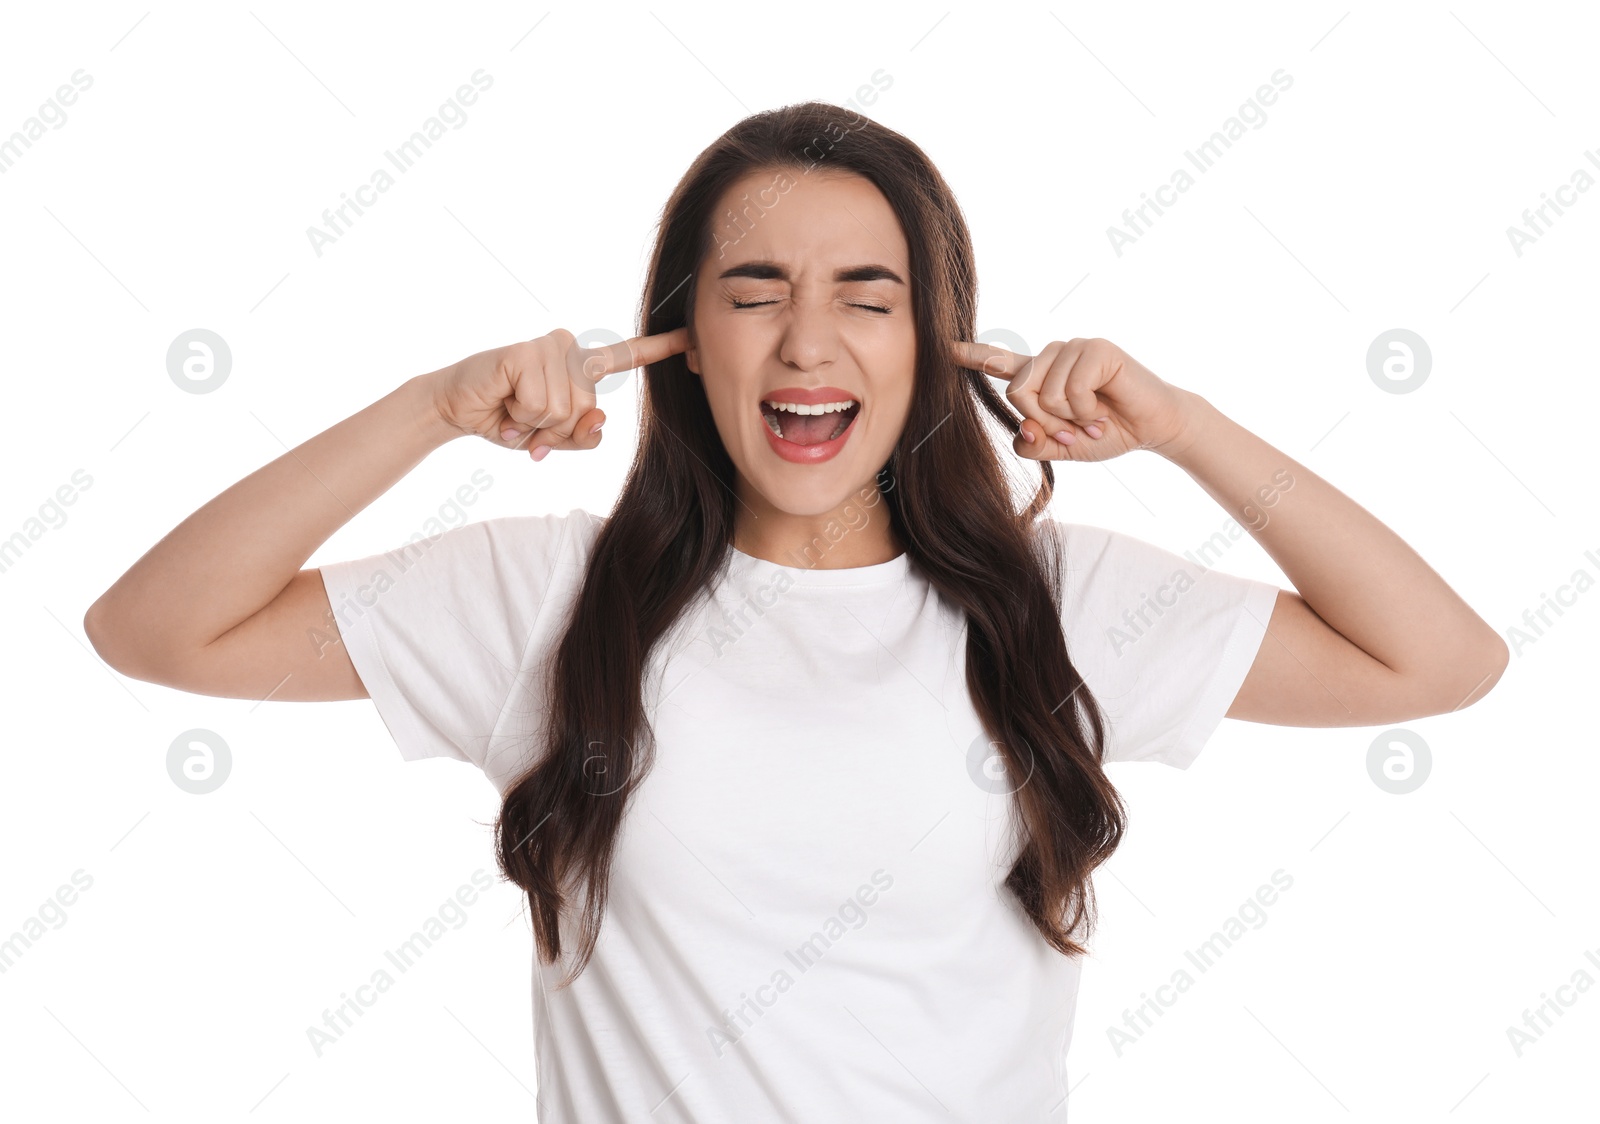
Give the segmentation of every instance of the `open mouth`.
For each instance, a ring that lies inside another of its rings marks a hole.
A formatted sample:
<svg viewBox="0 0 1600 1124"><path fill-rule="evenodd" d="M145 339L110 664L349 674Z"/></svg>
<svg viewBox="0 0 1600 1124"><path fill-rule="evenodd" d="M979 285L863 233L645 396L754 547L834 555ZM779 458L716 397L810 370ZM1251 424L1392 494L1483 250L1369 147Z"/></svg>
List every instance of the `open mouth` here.
<svg viewBox="0 0 1600 1124"><path fill-rule="evenodd" d="M771 432L784 441L801 446L816 445L835 440L842 436L853 422L859 411L860 403L852 399L841 400L813 405L784 402L762 401L761 406L764 421Z"/></svg>

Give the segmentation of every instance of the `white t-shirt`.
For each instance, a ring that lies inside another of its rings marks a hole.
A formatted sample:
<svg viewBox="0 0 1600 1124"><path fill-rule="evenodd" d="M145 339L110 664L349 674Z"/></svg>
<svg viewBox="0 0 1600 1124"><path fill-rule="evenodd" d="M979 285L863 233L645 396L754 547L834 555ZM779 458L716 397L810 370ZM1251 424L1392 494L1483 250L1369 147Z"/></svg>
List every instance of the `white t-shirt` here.
<svg viewBox="0 0 1600 1124"><path fill-rule="evenodd" d="M958 1119L991 1123L1065 1119L1066 1065L1081 966L1045 944L1003 883L1015 851L1004 770L997 771L965 686L965 623L903 556L877 565L833 570L784 566L733 550L727 578L659 645L644 684L657 747L653 766L631 801L619 836L607 909L592 962L568 989L552 990L568 966L535 964L535 1019L540 1117L544 1124ZM405 760L449 756L478 766L502 794L525 768L540 726L543 658L556 644L601 521L579 509L564 515L505 517L464 525L392 553L320 567L349 656ZM1069 655L1108 715L1108 759L1188 766L1220 723L1258 651L1279 587L1214 570L1114 530L1044 520L1066 543L1065 633Z"/></svg>

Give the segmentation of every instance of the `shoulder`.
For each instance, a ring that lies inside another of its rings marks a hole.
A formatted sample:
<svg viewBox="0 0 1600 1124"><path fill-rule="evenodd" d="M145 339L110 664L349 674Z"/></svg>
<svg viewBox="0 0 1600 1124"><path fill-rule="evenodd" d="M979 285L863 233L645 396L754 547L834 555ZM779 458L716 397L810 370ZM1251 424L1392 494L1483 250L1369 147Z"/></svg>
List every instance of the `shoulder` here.
<svg viewBox="0 0 1600 1124"><path fill-rule="evenodd" d="M603 524L603 518L581 508L573 508L564 513L500 516L459 525L421 538L414 536L412 543L419 551L436 552L443 556L439 561L462 562L489 560L511 571L562 562L585 561Z"/></svg>
<svg viewBox="0 0 1600 1124"><path fill-rule="evenodd" d="M1182 556L1127 533L1092 524L1064 521L1046 515L1037 521L1035 527L1045 546L1061 563L1069 584L1081 583L1083 579L1097 576L1110 581L1133 576L1129 570L1146 570L1152 567L1188 566L1196 578L1205 567L1192 565Z"/></svg>
<svg viewBox="0 0 1600 1124"><path fill-rule="evenodd" d="M1177 641L1189 626L1198 626L1214 615L1231 613L1242 601L1258 609L1264 590L1277 588L1215 568L1227 544L1208 543L1181 554L1133 535L1097 525L1067 522L1047 517L1038 521L1038 529L1060 562L1064 616L1069 628L1081 633L1093 624L1104 637L1122 640L1124 633L1162 632ZM1118 642L1116 655L1122 655L1123 644Z"/></svg>
<svg viewBox="0 0 1600 1124"><path fill-rule="evenodd" d="M1116 539L1131 537L1111 529L1091 524L1065 521L1049 515L1038 517L1034 524L1036 533L1070 551L1077 557L1091 556L1103 550Z"/></svg>
<svg viewBox="0 0 1600 1124"><path fill-rule="evenodd" d="M363 612L380 609L394 617L409 614L430 619L448 610L457 614L477 603L487 606L508 601L532 609L543 603L547 595L581 576L603 519L578 507L563 513L495 517L446 527L432 519L406 541L384 552L320 565L336 616L349 603Z"/></svg>
<svg viewBox="0 0 1600 1124"><path fill-rule="evenodd" d="M500 516L468 524L456 529L474 535L492 550L527 550L542 556L587 558L605 518L581 508L571 508L567 512L532 515Z"/></svg>
<svg viewBox="0 0 1600 1124"><path fill-rule="evenodd" d="M566 607L581 586L591 548L604 520L579 507L564 513L497 517L451 526L427 522L405 542L382 553L324 564L320 568L335 623L354 667L407 760L444 755L475 763L503 782L502 753L491 743L503 728L518 744L537 708L538 691L513 700L512 690L528 689L534 680L522 674L529 662L556 643Z"/></svg>
<svg viewBox="0 0 1600 1124"><path fill-rule="evenodd" d="M1062 605L1063 632L1074 663L1110 720L1111 738L1105 760L1154 760L1186 768L1221 722L1251 666L1279 593L1278 586L1216 568L1232 545L1226 535L1200 543L1181 554L1129 534L1102 527L1044 519L1039 529L1059 547L1065 577Z"/></svg>

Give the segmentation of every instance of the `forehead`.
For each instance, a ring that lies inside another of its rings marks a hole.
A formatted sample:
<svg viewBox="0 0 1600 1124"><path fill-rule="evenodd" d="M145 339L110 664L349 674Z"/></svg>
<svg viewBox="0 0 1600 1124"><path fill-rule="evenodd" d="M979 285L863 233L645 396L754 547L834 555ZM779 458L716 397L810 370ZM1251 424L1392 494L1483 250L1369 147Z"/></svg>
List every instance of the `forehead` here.
<svg viewBox="0 0 1600 1124"><path fill-rule="evenodd" d="M817 168L807 172L797 168L763 169L746 174L727 189L713 211L712 244L705 263L712 276L731 265L758 260L785 262L801 273L830 272L836 267L881 261L904 274L908 245L891 205L875 185L861 176Z"/></svg>

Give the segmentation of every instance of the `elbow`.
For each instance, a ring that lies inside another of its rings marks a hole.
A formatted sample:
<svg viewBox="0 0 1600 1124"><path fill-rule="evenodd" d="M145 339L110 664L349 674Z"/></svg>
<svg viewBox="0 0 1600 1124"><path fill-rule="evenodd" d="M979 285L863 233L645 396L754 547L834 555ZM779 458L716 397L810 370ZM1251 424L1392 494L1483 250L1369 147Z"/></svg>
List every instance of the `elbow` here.
<svg viewBox="0 0 1600 1124"><path fill-rule="evenodd" d="M1510 659L1510 651L1507 642L1497 633L1491 632L1488 637L1479 664L1482 674L1482 686L1476 696L1480 698L1490 690L1499 680L1509 665Z"/></svg>
<svg viewBox="0 0 1600 1124"><path fill-rule="evenodd" d="M1496 681L1509 665L1510 659L1510 651L1507 642L1497 634L1492 634L1489 648L1488 663L1492 669Z"/></svg>
<svg viewBox="0 0 1600 1124"><path fill-rule="evenodd" d="M96 655L113 670L130 678L144 678L134 667L132 658L134 654L121 638L125 634L110 617L103 596L86 610L82 623L85 636Z"/></svg>
<svg viewBox="0 0 1600 1124"><path fill-rule="evenodd" d="M85 636L96 653L105 659L105 653L102 648L103 625L102 618L101 600L96 600L85 612L82 622L82 626Z"/></svg>
<svg viewBox="0 0 1600 1124"><path fill-rule="evenodd" d="M1472 655L1462 654L1452 660L1448 685L1439 695L1440 705L1434 713L1444 713L1466 708L1483 698L1498 683L1509 664L1510 651L1506 641L1496 633L1490 632L1485 640L1469 650Z"/></svg>
<svg viewBox="0 0 1600 1124"><path fill-rule="evenodd" d="M93 650L100 659L115 670L122 671L114 657L113 645L110 640L110 630L105 620L105 611L102 605L102 599L95 602L86 610L82 622L84 634Z"/></svg>

